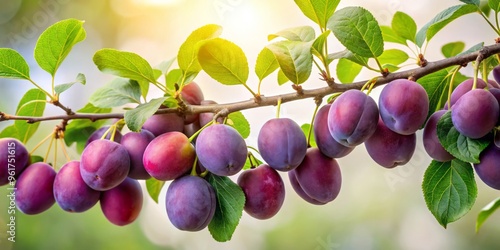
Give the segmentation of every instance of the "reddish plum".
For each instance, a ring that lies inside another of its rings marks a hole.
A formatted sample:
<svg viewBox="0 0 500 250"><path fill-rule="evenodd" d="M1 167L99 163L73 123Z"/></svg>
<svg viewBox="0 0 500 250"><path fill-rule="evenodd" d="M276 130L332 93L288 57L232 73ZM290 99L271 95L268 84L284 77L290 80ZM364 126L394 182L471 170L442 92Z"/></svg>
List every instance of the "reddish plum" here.
<svg viewBox="0 0 500 250"><path fill-rule="evenodd" d="M143 158L144 152L146 148L149 144L155 137L152 133L144 129L139 132L131 132L124 135L122 139L120 144L128 151L130 159L130 169L128 177L135 179L147 179L151 177L144 167L143 162Z"/></svg>
<svg viewBox="0 0 500 250"><path fill-rule="evenodd" d="M184 128L184 119L177 114L173 113L168 113L166 114L162 114L154 115L147 119L145 123L143 124L142 128L149 131L155 135L156 137L162 134L173 131L182 132Z"/></svg>
<svg viewBox="0 0 500 250"><path fill-rule="evenodd" d="M296 173L294 170L288 172L290 183L295 192L304 200L312 204L317 205L323 205L327 203L325 202L321 202L311 197L307 194L305 192L298 181L297 182Z"/></svg>
<svg viewBox="0 0 500 250"><path fill-rule="evenodd" d="M194 147L183 133L179 132L168 132L157 137L149 143L144 152L143 160L144 168L150 175L156 179L165 181L177 178L187 173L192 169L196 156Z"/></svg>
<svg viewBox="0 0 500 250"><path fill-rule="evenodd" d="M240 174L237 181L238 185L242 188L246 198L244 209L248 214L257 219L269 219L278 213L284 201L285 195L285 190L283 180L276 170L264 164L256 168L247 170Z"/></svg>
<svg viewBox="0 0 500 250"><path fill-rule="evenodd" d="M393 168L397 166L406 164L411 159L416 147L416 134L404 135L400 134L393 131L388 128L380 118L379 120L376 131L369 139L365 141L365 147L371 158L378 164L387 168Z"/></svg>
<svg viewBox="0 0 500 250"><path fill-rule="evenodd" d="M196 105L200 105L203 100L204 100L204 96L202 91L198 84L194 82L193 82L186 84L182 89L180 95L181 93L181 97L187 104ZM197 114L190 114L192 115L187 115L185 118L185 124L193 123L194 122L198 120L199 115Z"/></svg>
<svg viewBox="0 0 500 250"><path fill-rule="evenodd" d="M118 143L106 140L97 140L90 143L84 150L81 155L80 170L83 179L88 186L95 190L102 191L108 190L117 186L126 178L130 170L130 157L125 147Z"/></svg>
<svg viewBox="0 0 500 250"><path fill-rule="evenodd" d="M342 181L340 168L336 160L323 155L318 148L309 148L303 161L297 168L293 170L297 181L301 188L307 196L320 203L327 203L333 201L338 195L340 191Z"/></svg>
<svg viewBox="0 0 500 250"><path fill-rule="evenodd" d="M109 190L102 192L100 199L100 203L101 209L106 218L112 223L119 226L127 225L135 221L139 215L143 204L143 195L141 187L138 181L127 177L124 181L117 186Z"/></svg>

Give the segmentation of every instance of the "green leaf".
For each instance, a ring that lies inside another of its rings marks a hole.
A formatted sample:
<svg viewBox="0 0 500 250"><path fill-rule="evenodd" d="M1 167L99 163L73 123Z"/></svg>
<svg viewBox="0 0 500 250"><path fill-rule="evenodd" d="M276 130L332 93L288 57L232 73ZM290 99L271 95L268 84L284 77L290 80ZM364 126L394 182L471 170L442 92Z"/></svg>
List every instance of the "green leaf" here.
<svg viewBox="0 0 500 250"><path fill-rule="evenodd" d="M149 194L152 199L157 203L158 203L159 196L162 189L165 184L165 181L161 181L153 178L150 178L146 180L146 187Z"/></svg>
<svg viewBox="0 0 500 250"><path fill-rule="evenodd" d="M176 59L176 57L174 57L168 60L163 61L158 65L154 68L161 71L161 74L166 74L169 69L175 61Z"/></svg>
<svg viewBox="0 0 500 250"><path fill-rule="evenodd" d="M358 74L361 72L362 66L349 60L345 58L344 58L339 59L336 69L337 77L337 78L340 82L345 83L352 83Z"/></svg>
<svg viewBox="0 0 500 250"><path fill-rule="evenodd" d="M344 58L349 60L355 63L365 67L368 67L368 58L357 55L348 50L344 50L344 51L334 53L329 55L329 59L332 60Z"/></svg>
<svg viewBox="0 0 500 250"><path fill-rule="evenodd" d="M382 64L382 68L385 69L389 70L387 71L390 72L395 72L400 69L400 67L396 65L388 63L386 64Z"/></svg>
<svg viewBox="0 0 500 250"><path fill-rule="evenodd" d="M279 64L274 55L269 49L265 47L259 54L257 58L255 68L255 72L259 79L261 81L270 74L274 72L275 70L279 68Z"/></svg>
<svg viewBox="0 0 500 250"><path fill-rule="evenodd" d="M167 94L167 99L163 102L163 106L167 107L168 108L177 108L178 106L178 101L172 96L168 96Z"/></svg>
<svg viewBox="0 0 500 250"><path fill-rule="evenodd" d="M217 203L215 214L208 227L212 236L216 241L225 242L230 240L237 226L242 215L243 209L245 202L245 196L241 188L230 179L227 177L223 177L210 174L208 176L208 181L216 191Z"/></svg>
<svg viewBox="0 0 500 250"><path fill-rule="evenodd" d="M281 69L278 71L277 78L278 83L280 86L289 81L290 81Z"/></svg>
<svg viewBox="0 0 500 250"><path fill-rule="evenodd" d="M214 79L223 84L230 85L241 84L245 84L248 79L249 72L248 61L242 49L235 44L227 40L219 38L215 38L206 41L200 45L198 53L198 61L205 72Z"/></svg>
<svg viewBox="0 0 500 250"><path fill-rule="evenodd" d="M175 83L180 84L180 83L182 76L182 70L180 69L172 69L172 70L168 72L165 76L165 80L167 88L167 89L174 90L175 90Z"/></svg>
<svg viewBox="0 0 500 250"><path fill-rule="evenodd" d="M270 41L278 37L281 37L287 39L291 41L301 41L306 42L313 41L315 38L315 32L313 28L309 26L299 26L301 27L296 27L287 29L277 32L278 33L268 35L268 41Z"/></svg>
<svg viewBox="0 0 500 250"><path fill-rule="evenodd" d="M405 39L410 41L415 42L415 38L417 29L417 26L415 22L412 17L407 14L403 12L397 11L394 15L394 16L391 23L392 29L397 35Z"/></svg>
<svg viewBox="0 0 500 250"><path fill-rule="evenodd" d="M480 63L485 65L480 65L480 71L483 79L487 79L487 78L492 70L499 65L499 62L497 57L495 56L491 56L485 59Z"/></svg>
<svg viewBox="0 0 500 250"><path fill-rule="evenodd" d="M325 45L327 41L327 38L331 32L332 31L328 30L324 32L314 40L312 47L312 53L318 57L321 58L323 57L323 53L325 52Z"/></svg>
<svg viewBox="0 0 500 250"><path fill-rule="evenodd" d="M39 117L43 115L46 104L46 94L37 88L35 88L27 91L20 101L17 108L16 115L21 116L26 116ZM13 125L15 129L17 138L25 145L37 130L40 124L39 122L30 124L23 120L16 120Z"/></svg>
<svg viewBox="0 0 500 250"><path fill-rule="evenodd" d="M29 163L32 164L38 162L43 162L44 160L45 159L41 156L37 155L30 155L30 159Z"/></svg>
<svg viewBox="0 0 500 250"><path fill-rule="evenodd" d="M237 112L230 113L228 116L228 124L236 129L245 140L250 134L250 124L241 111L237 111Z"/></svg>
<svg viewBox="0 0 500 250"><path fill-rule="evenodd" d="M137 54L130 52L121 51L113 49L101 49L94 54L93 60L101 72L112 74L120 77L132 79L138 81L156 82L156 78L152 68L150 64L143 58Z"/></svg>
<svg viewBox="0 0 500 250"><path fill-rule="evenodd" d="M177 58L178 63L179 67L182 71L184 76L186 77L189 75L196 75L202 69L199 63L197 58L198 54L199 42L202 41L215 38L219 36L222 32L222 27L218 25L213 24L209 24L199 28L192 32L181 46L178 53Z"/></svg>
<svg viewBox="0 0 500 250"><path fill-rule="evenodd" d="M340 1L341 0L324 0L320 1L308 0L294 0L305 16L307 17L316 23L322 28L326 28L327 23L330 18L334 13Z"/></svg>
<svg viewBox="0 0 500 250"><path fill-rule="evenodd" d="M488 6L497 13L500 11L500 0L488 0Z"/></svg>
<svg viewBox="0 0 500 250"><path fill-rule="evenodd" d="M465 43L460 41L456 41L458 42L451 42L446 44L442 46L441 51L443 55L447 58L449 58L457 55L462 52L465 48Z"/></svg>
<svg viewBox="0 0 500 250"><path fill-rule="evenodd" d="M8 48L0 48L0 78L26 79L30 79L29 73L30 69L25 59L16 51L12 49Z"/></svg>
<svg viewBox="0 0 500 250"><path fill-rule="evenodd" d="M387 26L380 26L383 38L383 39L385 42L389 42L401 44L406 46L407 44L406 39L402 37L395 33L395 32L391 27Z"/></svg>
<svg viewBox="0 0 500 250"><path fill-rule="evenodd" d="M480 0L459 0L462 2L468 4L470 4L478 6L480 5Z"/></svg>
<svg viewBox="0 0 500 250"><path fill-rule="evenodd" d="M20 138L19 134L18 133L17 129L13 123L12 125L5 127L0 133L0 138Z"/></svg>
<svg viewBox="0 0 500 250"><path fill-rule="evenodd" d="M143 97L145 100L147 96L149 91L150 85L152 85L149 81L143 80L137 80L137 82L140 88L140 92L142 97ZM158 69L153 69L153 73L155 77L155 80L158 80L161 75L163 74L162 70ZM136 80L132 80L132 81L136 81Z"/></svg>
<svg viewBox="0 0 500 250"><path fill-rule="evenodd" d="M417 46L422 47L425 40L430 41L433 36L448 24L454 20L464 15L472 13L477 11L478 7L474 5L467 4L463 5L458 5L450 7L436 15L436 16L419 30L416 36L416 42Z"/></svg>
<svg viewBox="0 0 500 250"><path fill-rule="evenodd" d="M489 18L490 16L491 10L492 10L487 1L481 1L479 6L480 10L485 16Z"/></svg>
<svg viewBox="0 0 500 250"><path fill-rule="evenodd" d="M370 12L361 7L346 7L336 12L328 23L328 28L332 30L337 39L349 50L358 55L365 57L371 58L380 56L383 52L384 46L381 30L376 20Z"/></svg>
<svg viewBox="0 0 500 250"><path fill-rule="evenodd" d="M155 113L167 98L165 97L150 100L148 103L140 104L136 108L126 111L124 115L125 122L130 130L135 132L139 132L142 126L146 121L150 117Z"/></svg>
<svg viewBox="0 0 500 250"><path fill-rule="evenodd" d="M70 126L68 124L64 139L67 146L71 146L74 143L76 143L76 148L78 153L81 154L85 147L88 139L92 134L94 132L100 127L99 125L105 124L105 120L101 120L95 123L96 124L91 124L90 120L75 120L69 124L74 126ZM86 123L91 125L83 127L83 122L80 124L74 121L84 121ZM82 126L81 128L74 128L78 126L78 127Z"/></svg>
<svg viewBox="0 0 500 250"><path fill-rule="evenodd" d="M312 42L284 41L280 41L275 43L274 43L267 46L274 54L279 64L281 69L286 76L291 81L296 84L300 84L306 81L309 77L311 73L312 69L312 65L313 59L311 50Z"/></svg>
<svg viewBox="0 0 500 250"><path fill-rule="evenodd" d="M388 49L383 52L378 58L381 64L388 64L399 65L404 62L408 60L409 57L407 53L401 50L397 49Z"/></svg>
<svg viewBox="0 0 500 250"><path fill-rule="evenodd" d="M80 73L77 76L76 80L73 82L57 85L56 85L54 89L57 94L60 94L72 87L74 84L79 83L83 85L87 84L86 83L86 78L84 74Z"/></svg>
<svg viewBox="0 0 500 250"><path fill-rule="evenodd" d="M460 55L471 53L478 51L484 47L484 42L480 42L482 43L479 43L473 46L465 51L458 54L457 55L457 56Z"/></svg>
<svg viewBox="0 0 500 250"><path fill-rule="evenodd" d="M425 172L422 186L425 200L428 208L442 226L446 228L448 223L456 221L470 211L477 197L477 188L472 167L470 163L465 162L456 159L446 162L440 162L433 160Z"/></svg>
<svg viewBox="0 0 500 250"><path fill-rule="evenodd" d="M86 33L83 27L83 21L74 19L66 19L52 25L41 34L34 50L34 57L40 67L49 73L54 76L57 70L63 61L70 52L74 45L82 41L86 38Z"/></svg>
<svg viewBox="0 0 500 250"><path fill-rule="evenodd" d="M444 107L444 103L442 101L442 97L444 93L447 93L448 89L449 78L449 74L447 70L441 70L436 72L429 74L417 80L418 83L423 86L428 96L429 100L429 110L427 115L427 119L431 115L436 111L441 109Z"/></svg>
<svg viewBox="0 0 500 250"><path fill-rule="evenodd" d="M480 231L479 230L483 224L489 217L492 214L500 207L500 198L497 198L484 207L478 215L476 222L476 232Z"/></svg>
<svg viewBox="0 0 500 250"><path fill-rule="evenodd" d="M451 117L451 111L448 111L442 116L437 125L437 132L439 140L443 147L451 154L458 159L467 162L476 163L480 162L479 158L480 154L490 143L492 141L489 135L479 139L472 139L462 135L457 131L453 125Z"/></svg>
<svg viewBox="0 0 500 250"><path fill-rule="evenodd" d="M141 91L140 87L137 81L121 78L117 78L102 87L96 90L90 97L89 102L93 104L94 106L102 108L110 108L124 105L130 103L140 103Z"/></svg>
<svg viewBox="0 0 500 250"><path fill-rule="evenodd" d="M64 139L67 146L71 146L74 142L78 145L76 146L78 154L82 152L88 139L93 132L104 125L108 120L98 120L94 122L90 120L84 119L77 119L70 121L66 128L65 135ZM110 113L112 109L110 108L100 108L93 106L90 102L84 107L76 112L79 113L92 113L97 114Z"/></svg>
<svg viewBox="0 0 500 250"><path fill-rule="evenodd" d="M314 131L315 130L311 129L311 125L310 123L306 123L302 125L301 128L303 132L306 137L307 138L308 138L309 130L311 131L311 134L309 138L309 145L307 146L316 147L317 147L317 144L315 140Z"/></svg>

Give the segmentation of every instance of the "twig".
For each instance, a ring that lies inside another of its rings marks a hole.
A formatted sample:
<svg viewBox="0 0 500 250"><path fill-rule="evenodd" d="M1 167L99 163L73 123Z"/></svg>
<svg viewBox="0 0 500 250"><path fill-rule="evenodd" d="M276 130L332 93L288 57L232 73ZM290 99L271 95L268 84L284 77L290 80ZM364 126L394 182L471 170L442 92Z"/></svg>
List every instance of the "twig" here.
<svg viewBox="0 0 500 250"><path fill-rule="evenodd" d="M301 94L295 92L267 97L262 95L257 103L254 98L249 100L223 104L197 105L190 105L186 104L184 115L209 112L216 113L223 111L224 115L237 111L267 106L275 106L279 98L284 103L302 99L323 97L330 94L344 92L350 89L361 89L367 82L366 80L347 84L338 84L332 82L329 86L315 89L302 89ZM396 79L406 79L410 78L416 80L421 77L454 65L465 65L480 58L484 59L490 56L500 53L500 44L496 44L483 47L478 51L432 62L427 62L426 66L399 72L391 73L386 76L381 76L376 79L373 88L390 82ZM120 119L124 117L123 113L98 114L76 113L63 106L63 110L72 114L52 116L40 117L20 116L10 115L0 112L0 121L13 120L25 120L30 123L52 120L61 120L88 119L94 121L104 119ZM164 108L158 110L155 114L176 113L180 112L178 108Z"/></svg>

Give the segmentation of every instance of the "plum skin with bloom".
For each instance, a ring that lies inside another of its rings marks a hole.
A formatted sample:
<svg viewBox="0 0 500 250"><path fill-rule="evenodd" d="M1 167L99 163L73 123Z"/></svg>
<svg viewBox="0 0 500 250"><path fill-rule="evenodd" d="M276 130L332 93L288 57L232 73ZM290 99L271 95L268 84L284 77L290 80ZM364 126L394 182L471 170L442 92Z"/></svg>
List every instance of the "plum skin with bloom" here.
<svg viewBox="0 0 500 250"><path fill-rule="evenodd" d="M240 174L237 180L238 185L242 188L246 198L244 209L248 214L255 218L263 220L271 218L278 213L285 199L285 189L283 181L281 177L276 170L270 167L267 164L263 164L255 168L247 170Z"/></svg>
<svg viewBox="0 0 500 250"><path fill-rule="evenodd" d="M339 143L347 147L354 147L364 142L375 132L379 115L377 105L371 97L360 91L355 89L351 89L341 94L332 104L329 110L328 117L328 126L331 136Z"/></svg>
<svg viewBox="0 0 500 250"><path fill-rule="evenodd" d="M404 135L409 135L415 133L425 123L429 109L429 99L426 91L420 84L406 79L398 79L390 82L383 88L379 97L379 102L380 116L387 127L397 133Z"/></svg>

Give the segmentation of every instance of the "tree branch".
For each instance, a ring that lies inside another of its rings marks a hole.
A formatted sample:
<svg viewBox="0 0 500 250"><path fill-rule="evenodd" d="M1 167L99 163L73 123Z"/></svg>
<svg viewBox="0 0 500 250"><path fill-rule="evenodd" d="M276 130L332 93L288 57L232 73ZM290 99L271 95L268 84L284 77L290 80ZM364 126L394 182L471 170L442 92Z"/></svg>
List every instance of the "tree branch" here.
<svg viewBox="0 0 500 250"><path fill-rule="evenodd" d="M223 104L201 105L190 105L186 104L182 111L177 108L171 108L159 109L155 114L174 113L179 113L184 115L202 113L208 112L217 113L223 110L228 114L232 112L266 106L276 106L279 99L284 103L302 99L313 98L320 99L327 95L340 92L344 92L351 89L361 89L367 81L360 81L349 84L342 84L332 83L328 86L315 89L303 89L290 93L266 97L261 95L258 101L254 98L249 100ZM424 76L448 67L456 65L464 66L470 62L475 61L479 58L484 59L496 54L500 54L500 44L493 44L495 45L484 46L481 50L474 52L432 62L428 62L424 67L417 68L389 74L385 76L379 76L376 80L374 87L385 84L397 79L409 79L416 80ZM52 120L63 120L86 119L94 121L104 119L123 118L123 113L97 114L74 113L69 109L65 107L63 109L69 114L65 115L41 117L18 116L10 115L0 112L0 121L13 120L25 120L30 123Z"/></svg>
<svg viewBox="0 0 500 250"><path fill-rule="evenodd" d="M70 109L71 108L65 106L57 100L58 101L52 101L51 103L56 106L60 108L65 111L67 115L73 115L76 113L74 112Z"/></svg>

